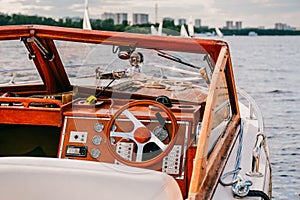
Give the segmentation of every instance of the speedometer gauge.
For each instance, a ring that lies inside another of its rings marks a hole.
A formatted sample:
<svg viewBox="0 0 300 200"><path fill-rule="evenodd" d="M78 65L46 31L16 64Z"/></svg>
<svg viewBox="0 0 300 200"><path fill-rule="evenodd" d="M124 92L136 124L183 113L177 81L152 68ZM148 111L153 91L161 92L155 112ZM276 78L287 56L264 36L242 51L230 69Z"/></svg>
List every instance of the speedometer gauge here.
<svg viewBox="0 0 300 200"><path fill-rule="evenodd" d="M155 127L153 131L154 135L161 141L164 141L168 136L168 132L165 127L160 125L160 126Z"/></svg>

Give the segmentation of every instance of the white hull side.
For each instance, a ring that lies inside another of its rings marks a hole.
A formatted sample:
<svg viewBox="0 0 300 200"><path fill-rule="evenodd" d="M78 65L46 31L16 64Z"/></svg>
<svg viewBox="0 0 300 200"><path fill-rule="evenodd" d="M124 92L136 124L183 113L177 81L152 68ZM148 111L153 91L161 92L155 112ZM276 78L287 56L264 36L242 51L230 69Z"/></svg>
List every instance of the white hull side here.
<svg viewBox="0 0 300 200"><path fill-rule="evenodd" d="M252 177L247 175L248 172L251 172L252 160L252 152L255 145L256 139L256 135L258 132L258 123L257 119L249 119L250 113L247 107L240 103L241 118L243 125L243 138L241 158L241 163L240 165L241 169L239 173L244 179L252 181L253 185L250 186L250 190L255 190L264 191L264 193L269 194L270 189L271 185L270 180L271 172L269 166L268 156L262 147L261 152L259 170L264 176L262 177ZM217 200L222 199L237 199L233 196L232 187L230 186L224 186L219 183L214 194L213 199ZM235 169L236 163L236 157L239 146L239 138L237 138L231 154L228 161L222 174L229 172ZM233 175L229 175L223 182L228 182L232 181ZM257 199L261 199L261 197L246 197L242 198L252 200Z"/></svg>

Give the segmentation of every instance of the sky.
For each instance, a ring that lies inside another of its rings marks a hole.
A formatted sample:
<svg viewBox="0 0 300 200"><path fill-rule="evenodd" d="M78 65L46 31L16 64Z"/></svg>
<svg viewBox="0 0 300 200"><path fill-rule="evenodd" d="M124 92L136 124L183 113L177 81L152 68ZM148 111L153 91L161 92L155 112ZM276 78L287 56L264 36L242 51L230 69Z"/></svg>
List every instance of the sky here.
<svg viewBox="0 0 300 200"><path fill-rule="evenodd" d="M131 0L89 0L89 10L90 18L101 18L101 14L105 12L114 12L112 13L123 12L128 13L128 20L131 21L133 13L144 13L149 14L149 21L155 23L155 3L158 7L158 21L165 17L170 17L174 19L176 23L179 18L185 18L187 21L191 15L193 19L201 19L202 26L217 27L224 27L226 21L242 21L244 27L256 27L263 26L266 28L274 28L276 22L284 23L294 27L300 27L300 0L149 0L145 1ZM55 18L72 17L83 17L84 9L84 0L0 0L0 12L7 14L19 13L29 15L35 15Z"/></svg>

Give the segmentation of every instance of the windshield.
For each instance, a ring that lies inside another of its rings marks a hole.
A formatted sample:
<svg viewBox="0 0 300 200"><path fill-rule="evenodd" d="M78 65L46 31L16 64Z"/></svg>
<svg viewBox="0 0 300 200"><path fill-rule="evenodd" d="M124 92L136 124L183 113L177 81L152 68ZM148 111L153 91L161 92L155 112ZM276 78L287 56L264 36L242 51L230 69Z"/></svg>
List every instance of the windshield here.
<svg viewBox="0 0 300 200"><path fill-rule="evenodd" d="M62 41L56 41L56 45L72 85L81 86L87 86L95 88L128 93L135 94L156 96L163 95L167 96L172 99L185 100L197 102L203 100L203 95L207 95L209 81L213 68L210 64L210 57L206 54L201 54L138 48L133 45L123 46L113 46L97 44L82 43L78 43Z"/></svg>

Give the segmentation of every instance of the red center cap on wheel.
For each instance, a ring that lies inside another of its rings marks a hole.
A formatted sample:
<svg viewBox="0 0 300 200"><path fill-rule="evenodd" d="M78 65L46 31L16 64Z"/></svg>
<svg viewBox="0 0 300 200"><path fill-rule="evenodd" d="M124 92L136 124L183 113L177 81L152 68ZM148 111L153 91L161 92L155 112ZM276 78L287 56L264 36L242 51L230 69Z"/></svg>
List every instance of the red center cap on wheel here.
<svg viewBox="0 0 300 200"><path fill-rule="evenodd" d="M151 134L150 130L145 127L140 127L136 129L134 133L134 137L137 142L141 143L145 143L150 140L151 136Z"/></svg>

